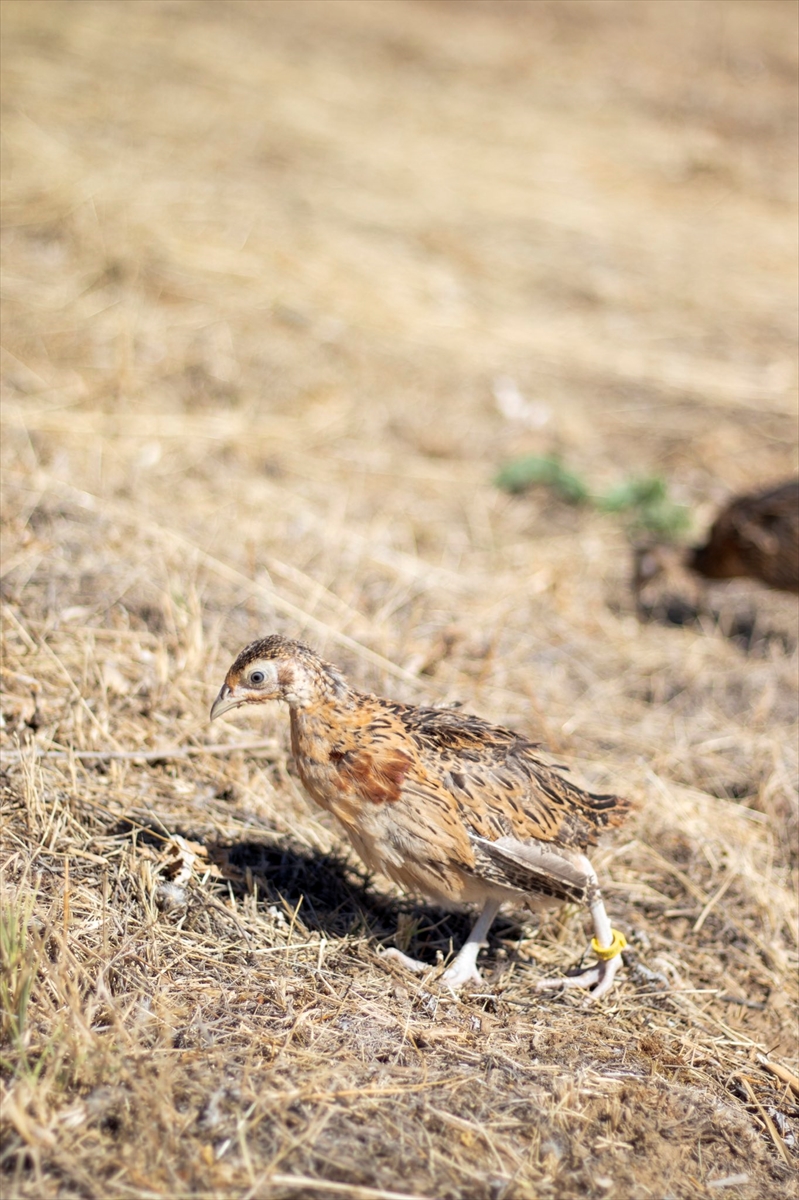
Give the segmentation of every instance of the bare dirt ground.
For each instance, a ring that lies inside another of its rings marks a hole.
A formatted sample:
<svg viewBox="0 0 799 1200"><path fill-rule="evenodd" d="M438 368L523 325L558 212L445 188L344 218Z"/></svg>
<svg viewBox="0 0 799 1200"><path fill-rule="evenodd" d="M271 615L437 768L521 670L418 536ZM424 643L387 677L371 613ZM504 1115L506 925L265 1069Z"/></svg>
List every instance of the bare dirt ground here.
<svg viewBox="0 0 799 1200"><path fill-rule="evenodd" d="M683 629L638 623L629 589L629 533L621 518L565 504L544 489L509 497L491 484L499 465L522 453L555 454L599 490L636 475L663 475L700 530L730 492L783 479L797 470L797 5L779 0L487 3L432 0L228 2L3 2L3 424L2 1195L10 1197L546 1198L784 1197L797 1193L797 608L793 600L743 583L712 588L717 603L756 622L748 651L713 623ZM595 857L613 919L632 944L619 987L601 1004L535 993L536 979L579 961L588 940L585 913L564 909L541 922L513 912L497 922L484 955L486 988L456 998L379 960L378 949L396 940L435 965L469 925L366 876L335 831L303 796L288 755L286 713L207 724L208 707L235 652L251 637L277 630L306 639L364 687L416 702L455 702L543 741L590 781L633 797L635 815Z"/></svg>

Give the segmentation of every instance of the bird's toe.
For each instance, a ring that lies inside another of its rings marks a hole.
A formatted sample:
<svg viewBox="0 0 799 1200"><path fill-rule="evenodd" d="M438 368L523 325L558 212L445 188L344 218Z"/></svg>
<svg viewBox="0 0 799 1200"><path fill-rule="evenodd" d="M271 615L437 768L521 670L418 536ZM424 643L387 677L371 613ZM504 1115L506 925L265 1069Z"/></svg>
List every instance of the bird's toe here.
<svg viewBox="0 0 799 1200"><path fill-rule="evenodd" d="M598 964L576 974L559 977L545 978L536 984L538 990L551 990L577 987L590 990L589 1000L593 1001L600 998L609 992L614 985L615 975L621 963L621 957L619 955Z"/></svg>
<svg viewBox="0 0 799 1200"><path fill-rule="evenodd" d="M421 974L432 969L431 965L415 959L404 953L395 947L389 947L378 950L378 954L381 959L398 962L404 968L414 973Z"/></svg>

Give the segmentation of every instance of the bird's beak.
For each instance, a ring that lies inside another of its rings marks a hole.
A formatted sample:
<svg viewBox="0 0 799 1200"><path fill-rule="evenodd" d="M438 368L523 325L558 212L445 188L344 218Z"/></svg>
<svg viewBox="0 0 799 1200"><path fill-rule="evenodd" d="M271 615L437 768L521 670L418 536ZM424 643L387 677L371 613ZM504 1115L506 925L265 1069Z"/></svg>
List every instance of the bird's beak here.
<svg viewBox="0 0 799 1200"><path fill-rule="evenodd" d="M227 711L237 707L246 702L236 695L234 690L225 682L222 687L210 710L210 720L212 721L220 716Z"/></svg>

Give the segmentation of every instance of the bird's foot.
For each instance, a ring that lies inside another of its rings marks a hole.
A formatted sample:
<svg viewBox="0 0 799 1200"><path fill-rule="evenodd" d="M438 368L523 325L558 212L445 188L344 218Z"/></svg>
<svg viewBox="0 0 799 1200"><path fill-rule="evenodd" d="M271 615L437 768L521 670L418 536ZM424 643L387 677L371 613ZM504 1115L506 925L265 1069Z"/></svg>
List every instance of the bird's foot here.
<svg viewBox="0 0 799 1200"><path fill-rule="evenodd" d="M439 982L453 992L468 983L483 984L483 979L476 966L476 954L479 947L467 943L466 952L461 951L441 976ZM402 967L417 974L421 974L436 969L429 964L412 958L393 946L380 951L380 957L398 962Z"/></svg>
<svg viewBox="0 0 799 1200"><path fill-rule="evenodd" d="M443 972L440 982L454 992L468 983L474 983L480 985L484 983L482 976L476 966L473 955L463 955L459 954L448 968Z"/></svg>
<svg viewBox="0 0 799 1200"><path fill-rule="evenodd" d="M615 975L622 964L621 954L617 954L613 957L574 975L549 978L539 981L537 985L538 990L562 989L576 987L591 989L589 998L592 1001L603 996L613 987Z"/></svg>

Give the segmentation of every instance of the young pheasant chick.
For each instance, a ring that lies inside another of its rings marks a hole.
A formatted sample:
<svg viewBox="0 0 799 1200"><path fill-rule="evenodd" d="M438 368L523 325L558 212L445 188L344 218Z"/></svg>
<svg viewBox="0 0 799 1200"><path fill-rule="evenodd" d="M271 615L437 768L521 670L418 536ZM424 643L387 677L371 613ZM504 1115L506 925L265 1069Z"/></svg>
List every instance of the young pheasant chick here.
<svg viewBox="0 0 799 1200"><path fill-rule="evenodd" d="M595 934L591 944L599 964L572 977L543 980L539 987L582 986L601 996L612 987L626 939L610 927L594 870L584 851L603 828L621 824L629 804L616 796L587 794L540 758L536 745L508 730L455 710L410 706L353 690L338 670L301 643L274 634L243 649L231 667L211 710L211 720L237 707L282 699L289 705L292 750L303 785L316 803L334 815L367 866L447 907L478 903L482 910L467 940L442 978L451 989L482 980L476 966L477 954L500 907L508 901L535 909L571 900L589 906ZM416 972L429 968L394 949L385 952Z"/></svg>
<svg viewBox="0 0 799 1200"><path fill-rule="evenodd" d="M730 501L716 517L703 544L689 548L661 543L642 545L635 549L633 585L640 613L680 625L695 619L706 605L703 601L700 581L747 577L761 582L774 589L799 593L799 480L794 479L763 491L739 496Z"/></svg>

